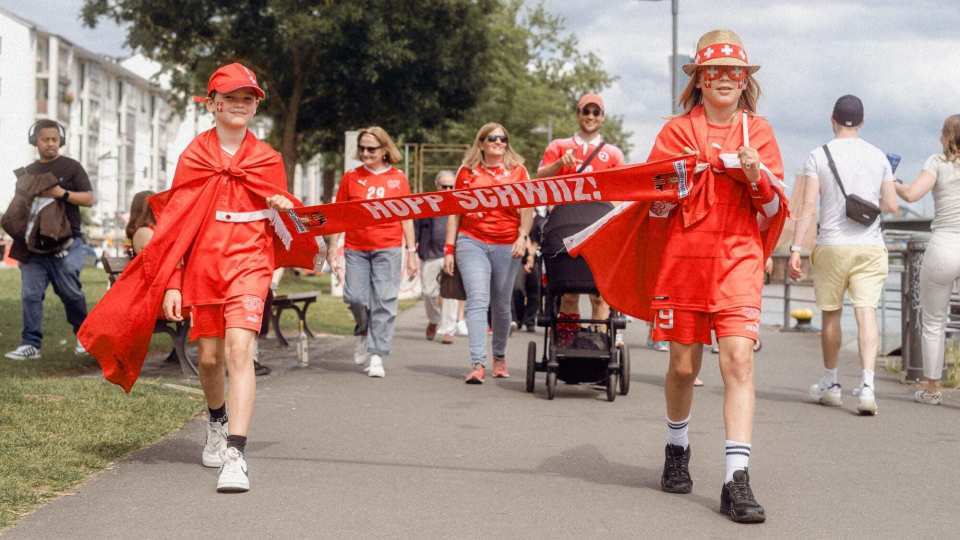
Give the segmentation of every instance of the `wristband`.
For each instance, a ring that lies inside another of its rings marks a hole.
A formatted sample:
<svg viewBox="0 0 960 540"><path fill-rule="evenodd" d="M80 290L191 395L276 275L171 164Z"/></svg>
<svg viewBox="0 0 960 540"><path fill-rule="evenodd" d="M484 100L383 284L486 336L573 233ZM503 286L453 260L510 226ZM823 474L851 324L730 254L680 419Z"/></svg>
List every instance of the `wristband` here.
<svg viewBox="0 0 960 540"><path fill-rule="evenodd" d="M789 252L792 253L801 253L802 249L802 246L798 245L791 245L789 248Z"/></svg>
<svg viewBox="0 0 960 540"><path fill-rule="evenodd" d="M453 244L446 244L444 245L444 249L443 251L444 255L454 255L455 251L455 245Z"/></svg>
<svg viewBox="0 0 960 540"><path fill-rule="evenodd" d="M59 199L64 202L69 202L69 198L70 192L66 190L65 190L63 194Z"/></svg>

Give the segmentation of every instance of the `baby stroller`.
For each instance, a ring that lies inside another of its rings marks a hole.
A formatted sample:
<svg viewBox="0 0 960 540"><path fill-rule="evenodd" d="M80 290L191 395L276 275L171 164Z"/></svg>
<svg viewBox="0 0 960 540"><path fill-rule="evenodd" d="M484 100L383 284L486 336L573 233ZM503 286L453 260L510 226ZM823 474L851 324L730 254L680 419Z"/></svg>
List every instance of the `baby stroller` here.
<svg viewBox="0 0 960 540"><path fill-rule="evenodd" d="M541 312L536 325L545 328L542 356L538 362L537 342L529 341L527 354L526 391L534 392L536 372L546 372L547 400L555 398L558 380L571 384L585 383L604 387L608 401L614 401L617 394L628 395L630 379L629 350L622 344L616 345L616 331L626 328L626 319L612 308L607 319L559 319L561 300L564 293L599 294L590 270L584 259L569 257L563 244L563 238L573 234L592 224L613 208L609 203L592 202L553 208L544 226L541 249L542 264L536 264L538 271L546 270L546 282L541 299ZM592 330L578 330L571 342L568 336L564 343L559 338L558 327L565 323L579 326L583 324L592 325Z"/></svg>

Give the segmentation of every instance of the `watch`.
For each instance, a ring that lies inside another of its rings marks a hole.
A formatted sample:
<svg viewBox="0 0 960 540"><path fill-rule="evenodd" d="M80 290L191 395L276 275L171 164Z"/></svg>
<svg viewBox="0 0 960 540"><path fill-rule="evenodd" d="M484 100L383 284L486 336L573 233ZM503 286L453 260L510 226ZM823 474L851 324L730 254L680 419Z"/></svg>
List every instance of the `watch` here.
<svg viewBox="0 0 960 540"><path fill-rule="evenodd" d="M69 198L70 192L66 190L64 190L64 194L59 197L59 200L66 202L69 202Z"/></svg>
<svg viewBox="0 0 960 540"><path fill-rule="evenodd" d="M798 245L791 245L789 248L790 253L801 253L802 251L802 246Z"/></svg>

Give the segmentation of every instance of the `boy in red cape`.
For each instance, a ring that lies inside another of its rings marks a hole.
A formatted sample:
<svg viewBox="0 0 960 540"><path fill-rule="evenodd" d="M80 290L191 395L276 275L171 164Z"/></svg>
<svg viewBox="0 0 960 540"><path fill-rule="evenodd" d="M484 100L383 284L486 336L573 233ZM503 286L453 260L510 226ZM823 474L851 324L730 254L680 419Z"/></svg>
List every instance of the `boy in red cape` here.
<svg viewBox="0 0 960 540"><path fill-rule="evenodd" d="M198 98L214 116L216 127L197 136L181 156L171 189L149 199L157 220L155 236L93 310L78 334L81 342L99 362L106 378L129 392L139 374L158 313L168 320L182 321L189 307L192 326L190 337L198 340L198 371L210 413L206 440L201 459L203 466L220 467L217 490L223 492L248 491L249 483L244 452L255 396L253 346L261 321L272 272L276 266L313 267L318 245L305 235L294 240L279 213L293 208L295 199L286 192L286 178L281 156L246 129L264 95L252 71L237 63L218 68L209 79L207 98ZM229 372L229 394L224 396L225 372Z"/></svg>
<svg viewBox="0 0 960 540"><path fill-rule="evenodd" d="M693 489L688 467L690 452L687 430L692 405L694 381L701 368L703 346L711 343L710 331L716 332L720 349L719 366L725 384L726 474L721 493L721 510L736 522L764 522L766 513L754 498L747 473L755 398L753 382L753 344L758 338L764 263L778 239L788 212L782 185L782 161L776 140L767 121L755 114L759 88L752 75L760 66L750 64L739 37L733 31L715 30L700 38L695 62L683 67L691 79L680 100L687 112L668 121L659 134L648 160L696 152L700 166L687 195L678 206L670 203L635 204L618 209L590 232L568 240L571 254L582 254L591 266L601 294L614 308L654 322L653 340L670 341L670 363L665 382L667 434L666 457L661 483L663 491L687 494ZM623 283L638 283L638 288L622 287Z"/></svg>

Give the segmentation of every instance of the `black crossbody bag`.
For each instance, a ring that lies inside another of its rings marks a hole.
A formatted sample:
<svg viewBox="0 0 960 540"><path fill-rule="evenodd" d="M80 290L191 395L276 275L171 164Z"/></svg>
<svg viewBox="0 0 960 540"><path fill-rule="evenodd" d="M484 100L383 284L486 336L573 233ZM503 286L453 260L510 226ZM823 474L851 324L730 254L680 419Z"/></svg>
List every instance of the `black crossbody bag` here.
<svg viewBox="0 0 960 540"><path fill-rule="evenodd" d="M869 226L874 223L881 213L881 209L875 204L855 194L849 195L846 192L837 170L836 166L828 147L825 143L822 147L828 160L828 164L845 199L845 206L846 216L850 219L865 226Z"/></svg>

